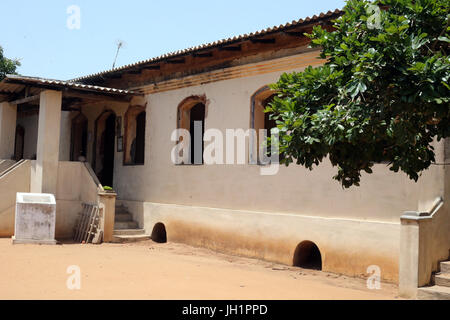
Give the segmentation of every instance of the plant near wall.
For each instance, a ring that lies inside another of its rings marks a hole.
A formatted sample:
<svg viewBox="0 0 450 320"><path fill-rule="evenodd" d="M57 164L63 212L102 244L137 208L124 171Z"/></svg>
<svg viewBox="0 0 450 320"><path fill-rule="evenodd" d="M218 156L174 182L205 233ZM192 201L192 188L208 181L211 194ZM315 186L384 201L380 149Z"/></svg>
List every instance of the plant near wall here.
<svg viewBox="0 0 450 320"><path fill-rule="evenodd" d="M414 180L418 180L420 173L435 162L435 153L431 144L435 137L439 140L450 136L450 63L448 55L450 38L449 0L389 0L371 1L351 0L346 3L343 15L334 22L334 31L330 32L317 25L309 36L312 47L322 47L320 57L328 60L323 66L283 75L272 88L279 93L265 111L271 113L280 131L280 162L288 165L294 162L311 170L327 157L337 169L336 179L346 188L359 185L362 172L372 173L373 164L387 160L390 170L397 172L401 170Z"/></svg>
<svg viewBox="0 0 450 320"><path fill-rule="evenodd" d="M16 70L21 64L19 60L15 59L9 59L5 57L4 56L3 49L0 45L0 81L8 74L16 74Z"/></svg>

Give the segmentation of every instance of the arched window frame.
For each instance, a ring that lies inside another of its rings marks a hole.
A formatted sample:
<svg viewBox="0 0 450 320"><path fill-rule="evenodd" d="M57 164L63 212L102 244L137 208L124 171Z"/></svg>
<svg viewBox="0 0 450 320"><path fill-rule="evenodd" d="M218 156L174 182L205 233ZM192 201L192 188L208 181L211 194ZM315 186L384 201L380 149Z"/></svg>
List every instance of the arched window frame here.
<svg viewBox="0 0 450 320"><path fill-rule="evenodd" d="M200 96L198 95L194 95L184 99L178 106L177 111L177 129L184 129L190 131L190 110L199 104L203 104L205 107L205 113L203 126L206 131L206 121L208 112L207 101L205 94ZM183 163L180 165L194 165L192 164L187 164ZM178 142L182 141L182 137Z"/></svg>
<svg viewBox="0 0 450 320"><path fill-rule="evenodd" d="M266 85L257 90L251 97L250 116L250 128L256 130L256 136L250 134L249 153L249 163L255 165L260 165L261 163L259 157L259 149L262 143L260 140L259 129L261 129L261 125L258 125L257 112L259 112L265 108L263 104L267 99L277 93ZM263 121L262 126L264 129L264 118L261 120Z"/></svg>
<svg viewBox="0 0 450 320"><path fill-rule="evenodd" d="M145 161L142 163L137 163L131 159L131 149L133 140L136 138L137 118L141 113L146 112L146 105L143 106L135 105L129 107L125 114L124 119L124 136L123 141L124 145L123 152L123 162L124 166L135 166L144 165ZM144 156L145 154L145 138L144 140ZM145 121L145 130L147 126L147 121Z"/></svg>

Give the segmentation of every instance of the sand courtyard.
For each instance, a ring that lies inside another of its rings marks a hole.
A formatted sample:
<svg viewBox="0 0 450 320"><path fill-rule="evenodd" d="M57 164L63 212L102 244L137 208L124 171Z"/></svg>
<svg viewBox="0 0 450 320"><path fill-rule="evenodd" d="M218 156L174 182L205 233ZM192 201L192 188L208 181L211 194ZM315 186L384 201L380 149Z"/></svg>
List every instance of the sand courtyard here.
<svg viewBox="0 0 450 320"><path fill-rule="evenodd" d="M397 287L383 282L381 290L368 290L365 279L357 279L334 274L285 266L263 261L227 255L185 245L172 243L160 244L150 241L132 244L122 244L84 245L67 243L54 246L12 245L10 239L0 239L0 299L36 299L40 300L53 299L109 299L196 300L202 299L213 300L248 300L259 299L263 300L344 299L358 300L397 299ZM67 283L71 274L67 273L69 266L78 266L80 271L81 286L80 290L68 290Z"/></svg>

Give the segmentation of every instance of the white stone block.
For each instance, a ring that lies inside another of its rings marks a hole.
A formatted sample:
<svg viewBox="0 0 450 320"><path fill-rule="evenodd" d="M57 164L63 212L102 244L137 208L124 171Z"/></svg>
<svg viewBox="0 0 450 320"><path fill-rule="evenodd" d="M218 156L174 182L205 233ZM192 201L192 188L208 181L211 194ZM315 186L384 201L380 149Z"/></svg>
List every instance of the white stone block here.
<svg viewBox="0 0 450 320"><path fill-rule="evenodd" d="M16 200L15 225L15 234L13 238L13 244L56 244L55 235L56 207L55 195L48 194L17 193Z"/></svg>

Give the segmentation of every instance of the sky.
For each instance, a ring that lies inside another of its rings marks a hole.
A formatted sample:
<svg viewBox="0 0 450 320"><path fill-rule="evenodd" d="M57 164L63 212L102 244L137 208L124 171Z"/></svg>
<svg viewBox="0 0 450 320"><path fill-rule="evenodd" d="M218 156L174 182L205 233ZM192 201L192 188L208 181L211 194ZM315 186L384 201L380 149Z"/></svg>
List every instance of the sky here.
<svg viewBox="0 0 450 320"><path fill-rule="evenodd" d="M124 45L120 50L117 58L116 67L148 59L166 53L242 34L256 31L334 9L341 9L345 4L345 0L236 0L220 1L193 0L189 1L135 0L120 1L114 0L0 0L0 44L3 48L6 57L20 59L22 65L17 71L23 75L65 80L111 69L115 58L118 42L122 41Z"/></svg>

